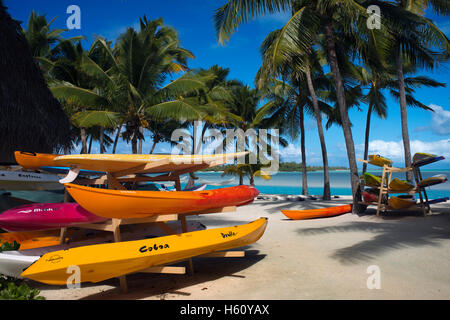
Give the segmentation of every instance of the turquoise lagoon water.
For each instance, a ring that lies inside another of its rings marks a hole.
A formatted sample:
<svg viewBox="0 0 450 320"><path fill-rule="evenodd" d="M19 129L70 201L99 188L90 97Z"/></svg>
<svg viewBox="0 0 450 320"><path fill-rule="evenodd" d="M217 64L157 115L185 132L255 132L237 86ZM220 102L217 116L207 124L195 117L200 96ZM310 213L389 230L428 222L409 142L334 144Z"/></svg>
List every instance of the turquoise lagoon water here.
<svg viewBox="0 0 450 320"><path fill-rule="evenodd" d="M297 195L301 194L302 176L301 172L280 172L273 176L271 180L265 180L261 178L255 178L255 187L263 194L276 194ZM351 195L350 176L349 171L330 171L330 182L332 195ZM321 195L323 192L323 171L307 172L308 184L308 190L310 195ZM450 182L445 183L427 188L427 192L430 198L438 198L450 196ZM197 174L201 181L225 181L231 179L229 176L221 177L221 173L215 172L202 172ZM422 175L424 179L437 175L442 174L450 175L450 170L422 170ZM405 179L404 174L393 174L393 178ZM222 187L226 187L238 184L238 178L235 178L234 184L228 184ZM381 175L381 171L368 171L373 174ZM208 186L207 190L217 188L216 186ZM248 178L244 182L248 184Z"/></svg>
<svg viewBox="0 0 450 320"><path fill-rule="evenodd" d="M263 194L276 194L297 195L301 195L302 174L299 172L280 172L273 176L271 180L265 180L261 178L255 178L255 187ZM64 197L62 192L39 191L11 191L12 196L36 202L62 202ZM330 171L330 177L331 191L332 195L351 195L350 176L348 171ZM208 185L207 190L218 188L228 187L237 185L239 181L238 178L228 176L222 177L222 172L199 172L195 174L201 179L196 184L205 183L226 184L220 186ZM318 171L316 172L308 172L307 176L308 180L308 190L310 195L321 195L323 192L323 172ZM427 188L427 192L430 199L440 198L450 196L450 182ZM422 170L423 179L440 174L445 174L450 177L450 170ZM400 174L394 174L393 177L404 179L404 175ZM381 175L381 171L368 171L371 173ZM188 177L184 177L182 187L184 188ZM249 184L248 179L245 179L244 183Z"/></svg>

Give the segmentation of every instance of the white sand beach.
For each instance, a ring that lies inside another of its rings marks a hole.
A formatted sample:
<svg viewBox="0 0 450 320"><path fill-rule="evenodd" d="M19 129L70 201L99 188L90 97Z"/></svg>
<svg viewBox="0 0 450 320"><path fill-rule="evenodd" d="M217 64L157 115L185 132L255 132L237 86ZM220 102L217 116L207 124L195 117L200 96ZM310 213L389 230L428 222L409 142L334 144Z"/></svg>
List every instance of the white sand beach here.
<svg viewBox="0 0 450 320"><path fill-rule="evenodd" d="M261 217L269 218L267 230L259 242L244 248L247 255L243 258L194 258L195 275L137 274L127 276L129 293L121 294L118 279L113 279L97 284L82 284L81 289L69 289L65 287L44 285L31 281L26 282L42 291L41 295L49 299L146 299L159 300L170 299L211 300L222 299L226 300L241 299L260 300L341 299L450 299L450 203L434 205L432 215L425 217L419 213L391 213L377 218L374 209L369 209L361 216L346 214L338 217L301 221L289 221L279 210L284 209L300 209L315 208L350 203L349 197L342 197L329 202L307 200L303 201L274 200L272 195L269 200L259 200L234 212L189 217L189 220L199 221L209 228L214 228L247 223ZM380 289L368 289L367 281L371 274L367 273L369 266L378 266L380 273Z"/></svg>

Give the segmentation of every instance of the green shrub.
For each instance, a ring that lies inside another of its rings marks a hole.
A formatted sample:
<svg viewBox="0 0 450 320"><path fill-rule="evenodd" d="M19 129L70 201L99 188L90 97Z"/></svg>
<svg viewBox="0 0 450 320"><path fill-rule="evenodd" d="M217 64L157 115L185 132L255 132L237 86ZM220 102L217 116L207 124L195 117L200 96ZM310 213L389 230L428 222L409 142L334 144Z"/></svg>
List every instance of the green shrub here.
<svg viewBox="0 0 450 320"><path fill-rule="evenodd" d="M0 274L0 300L44 300L45 298L39 295L40 291L37 289L32 289L26 284L21 280L10 277L5 276ZM19 249L20 245L15 240L14 243L3 243L0 248L0 252L7 251L14 251Z"/></svg>
<svg viewBox="0 0 450 320"><path fill-rule="evenodd" d="M39 295L40 291L37 289L32 289L26 284L17 285L13 282L9 282L6 287L0 291L0 300L45 300L45 298Z"/></svg>

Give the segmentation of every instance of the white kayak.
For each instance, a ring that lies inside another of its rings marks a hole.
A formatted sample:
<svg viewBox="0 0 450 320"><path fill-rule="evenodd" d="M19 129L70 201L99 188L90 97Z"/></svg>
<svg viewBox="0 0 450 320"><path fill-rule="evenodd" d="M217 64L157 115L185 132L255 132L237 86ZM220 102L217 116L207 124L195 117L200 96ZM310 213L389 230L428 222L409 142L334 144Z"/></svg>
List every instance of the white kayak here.
<svg viewBox="0 0 450 320"><path fill-rule="evenodd" d="M13 171L0 170L0 190L14 191L19 190L64 190L64 185L59 183L60 177L54 174L37 173L33 172Z"/></svg>
<svg viewBox="0 0 450 320"><path fill-rule="evenodd" d="M15 278L20 278L21 273L36 261L40 259L42 255L51 252L69 249L79 247L113 242L113 237L112 233L106 236L100 236L96 237L95 232L90 235L92 238L85 240L56 246L44 247L32 249L16 251L6 251L0 253L0 274ZM155 225L143 226L129 226L124 226L122 233L123 241L131 241L141 239L160 237L168 235L164 231ZM189 221L187 224L187 232L206 230L205 226L199 222L193 221ZM178 234L182 233L180 222L169 222L165 224L174 231L174 233Z"/></svg>

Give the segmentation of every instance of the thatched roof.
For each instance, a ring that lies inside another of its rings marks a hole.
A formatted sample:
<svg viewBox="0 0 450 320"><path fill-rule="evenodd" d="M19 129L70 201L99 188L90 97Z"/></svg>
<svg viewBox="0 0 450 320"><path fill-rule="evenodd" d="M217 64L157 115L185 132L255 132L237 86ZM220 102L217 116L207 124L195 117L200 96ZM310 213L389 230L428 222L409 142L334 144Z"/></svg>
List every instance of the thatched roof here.
<svg viewBox="0 0 450 320"><path fill-rule="evenodd" d="M48 153L70 148L71 144L70 123L59 102L53 97L39 68L32 56L28 43L20 31L19 23L10 16L0 0L0 140L0 163L14 161L14 150Z"/></svg>

